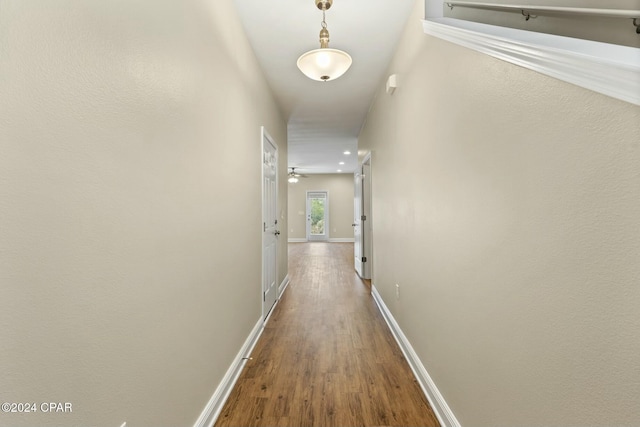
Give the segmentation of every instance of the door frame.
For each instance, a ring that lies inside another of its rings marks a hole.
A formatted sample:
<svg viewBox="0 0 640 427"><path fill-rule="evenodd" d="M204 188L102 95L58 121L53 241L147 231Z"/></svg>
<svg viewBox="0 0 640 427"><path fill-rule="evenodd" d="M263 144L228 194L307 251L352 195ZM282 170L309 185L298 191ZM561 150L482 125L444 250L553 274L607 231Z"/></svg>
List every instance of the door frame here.
<svg viewBox="0 0 640 427"><path fill-rule="evenodd" d="M261 251L262 255L261 264L262 267L261 274L260 299L262 308L262 319L265 320L279 299L278 290L278 237L276 234L275 252L274 256L275 292L275 300L273 304L268 307L265 296L266 291L265 286L266 281L265 274L265 260L267 256L265 249L265 232L264 225L267 214L265 211L264 159L265 147L266 142L270 144L275 148L276 161L275 162L275 189L274 200L275 204L274 213L276 223L275 225L277 230L278 195L279 179L278 173L279 171L279 148L277 144L267 131L264 126L261 126L261 136L260 165L261 171L260 175L261 179L261 197L262 201L261 208L261 240L262 244Z"/></svg>
<svg viewBox="0 0 640 427"><path fill-rule="evenodd" d="M306 229L306 235L307 241L329 241L330 236L329 235L330 230L329 223L330 219L329 210L329 190L307 190L305 200L305 207ZM310 211L309 200L309 195L316 193L322 193L326 194L324 215L325 223L325 231L324 238L312 238L311 231Z"/></svg>

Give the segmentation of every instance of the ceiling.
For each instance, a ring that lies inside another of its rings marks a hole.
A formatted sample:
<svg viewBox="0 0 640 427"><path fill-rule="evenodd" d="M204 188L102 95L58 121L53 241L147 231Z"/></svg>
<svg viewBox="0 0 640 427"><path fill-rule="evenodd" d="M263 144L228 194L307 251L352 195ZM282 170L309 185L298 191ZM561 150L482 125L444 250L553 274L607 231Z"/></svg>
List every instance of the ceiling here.
<svg viewBox="0 0 640 427"><path fill-rule="evenodd" d="M413 4L413 0L372 1L358 0L334 0L332 7L325 13L330 35L330 47L346 51L353 57L353 65L345 75L334 81L318 82L305 77L297 68L296 61L302 53L319 47L318 35L321 28L322 12L316 8L314 0L276 0L269 2L250 0L234 0L248 37L288 123L288 166L302 173L352 173L357 166L357 138L377 88L384 83L385 72Z"/></svg>

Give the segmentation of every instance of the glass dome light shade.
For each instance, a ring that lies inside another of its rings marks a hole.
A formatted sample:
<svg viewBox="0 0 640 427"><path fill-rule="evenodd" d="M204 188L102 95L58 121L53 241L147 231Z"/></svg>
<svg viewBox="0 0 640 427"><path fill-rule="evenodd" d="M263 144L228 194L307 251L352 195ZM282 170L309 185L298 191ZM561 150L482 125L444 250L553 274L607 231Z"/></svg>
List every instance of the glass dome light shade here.
<svg viewBox="0 0 640 427"><path fill-rule="evenodd" d="M318 81L322 81L335 80L344 74L350 67L352 63L352 57L347 53L338 49L326 48L314 49L303 54L298 58L297 63L298 68L309 78Z"/></svg>

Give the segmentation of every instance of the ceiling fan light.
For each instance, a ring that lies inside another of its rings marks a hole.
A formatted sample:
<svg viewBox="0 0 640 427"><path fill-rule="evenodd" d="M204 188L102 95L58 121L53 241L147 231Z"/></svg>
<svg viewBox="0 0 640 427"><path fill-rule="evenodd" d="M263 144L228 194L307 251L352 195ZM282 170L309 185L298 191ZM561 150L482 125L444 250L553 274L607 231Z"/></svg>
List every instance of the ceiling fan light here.
<svg viewBox="0 0 640 427"><path fill-rule="evenodd" d="M288 182L291 183L296 183L298 182L298 178L295 177L295 176L291 176L288 178Z"/></svg>
<svg viewBox="0 0 640 427"><path fill-rule="evenodd" d="M311 79L318 81L324 81L333 80L338 78L348 71L352 63L352 59L349 54L341 50L329 48L319 48L307 52L303 54L298 58L297 65L301 72Z"/></svg>

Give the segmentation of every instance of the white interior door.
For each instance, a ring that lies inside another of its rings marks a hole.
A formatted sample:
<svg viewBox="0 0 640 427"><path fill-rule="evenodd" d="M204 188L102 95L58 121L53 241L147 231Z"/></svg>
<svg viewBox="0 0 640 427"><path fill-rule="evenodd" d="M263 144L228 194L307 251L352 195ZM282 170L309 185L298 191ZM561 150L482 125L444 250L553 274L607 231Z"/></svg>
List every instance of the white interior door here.
<svg viewBox="0 0 640 427"><path fill-rule="evenodd" d="M362 272L360 276L365 279L371 279L373 267L372 241L373 237L372 222L372 187L371 158L369 154L362 163L362 205L361 228L362 252L362 259L365 260L362 264Z"/></svg>
<svg viewBox="0 0 640 427"><path fill-rule="evenodd" d="M263 263L262 276L263 318L266 318L275 303L277 296L277 242L279 234L277 216L277 187L278 165L278 154L276 145L262 127L262 137L263 157L262 155L263 199L262 213L263 221L263 237L262 242L263 246L262 265Z"/></svg>
<svg viewBox="0 0 640 427"><path fill-rule="evenodd" d="M329 206L328 191L307 191L307 205L306 209L307 221L307 241L327 241L329 238Z"/></svg>
<svg viewBox="0 0 640 427"><path fill-rule="evenodd" d="M355 269L359 276L364 279L370 279L372 274L372 238L371 217L372 213L371 204L371 166L370 155L368 155L354 175L354 220L353 224L354 232L354 259Z"/></svg>
<svg viewBox="0 0 640 427"><path fill-rule="evenodd" d="M360 167L354 174L354 219L352 224L354 235L354 259L355 269L359 276L363 277L363 261L362 263L363 251L362 229L361 225L362 207L362 170Z"/></svg>

